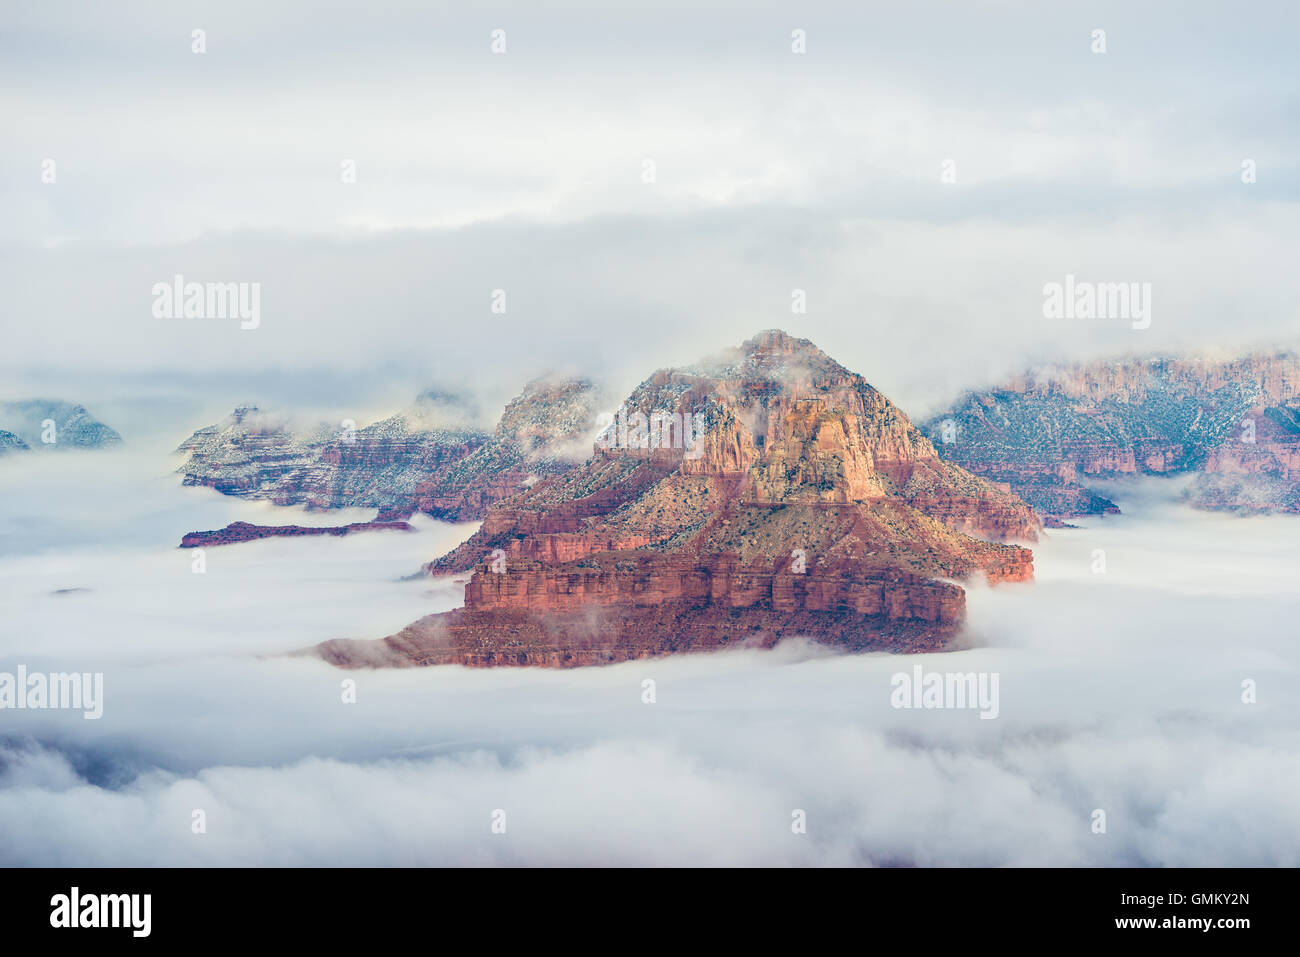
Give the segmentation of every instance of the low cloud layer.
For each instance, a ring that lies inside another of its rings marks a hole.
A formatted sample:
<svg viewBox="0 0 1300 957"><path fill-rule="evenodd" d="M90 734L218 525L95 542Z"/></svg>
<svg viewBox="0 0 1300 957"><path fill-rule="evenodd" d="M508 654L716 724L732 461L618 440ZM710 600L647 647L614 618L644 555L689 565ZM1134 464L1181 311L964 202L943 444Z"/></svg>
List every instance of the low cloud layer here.
<svg viewBox="0 0 1300 957"><path fill-rule="evenodd" d="M1127 514L1052 533L1037 549L1038 584L971 590L967 650L929 656L843 655L794 641L772 652L734 651L571 671L430 669L350 673L281 653L329 636L376 637L460 600L457 584L398 579L469 530L426 524L418 535L262 542L209 550L208 575L196 576L174 542L206 507L240 517L268 508L168 486L151 464L135 463L98 487L83 484L78 510L105 509L134 483L156 481L160 506L136 505L128 539L82 520L80 541L40 555L3 555L1 669L104 671L105 716L92 722L73 712L0 711L0 860L14 864L476 864L499 863L1296 865L1294 792L1300 785L1294 643L1282 625L1300 611L1292 585L1300 560L1295 518L1238 519L1192 513L1173 502L1177 485L1154 481L1111 489ZM890 677L919 664L928 670L999 673L999 718L982 721L976 711L894 710ZM39 503L48 510L48 477L34 471L11 481L1 518L7 528ZM1257 682L1258 704L1242 704L1242 680ZM345 678L357 680L355 705L341 701ZM1106 811L1107 834L1091 833L1095 810ZM791 833L794 811L806 813L807 834ZM642 704L644 679L655 680L656 703ZM194 810L205 812L207 833L191 833ZM506 833L491 832L495 811L505 811Z"/></svg>

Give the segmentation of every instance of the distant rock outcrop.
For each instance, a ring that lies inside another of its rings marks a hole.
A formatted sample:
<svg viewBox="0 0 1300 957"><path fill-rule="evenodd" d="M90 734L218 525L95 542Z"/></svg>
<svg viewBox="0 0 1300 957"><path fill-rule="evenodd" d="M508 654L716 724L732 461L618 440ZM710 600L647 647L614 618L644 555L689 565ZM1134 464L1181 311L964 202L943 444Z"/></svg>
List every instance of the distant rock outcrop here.
<svg viewBox="0 0 1300 957"><path fill-rule="evenodd" d="M378 642L337 640L319 646L325 659L344 666L433 664L574 666L741 644L767 645L795 633L848 649L915 650L942 647L964 620L964 590L951 580L976 576L993 581L1024 581L1033 577L1030 551L987 538L1035 538L1041 525L1030 507L1015 497L939 458L930 442L884 396L808 342L772 330L711 361L655 373L631 395L597 442L589 461L490 508L481 528L468 542L429 566L431 573L471 571L464 608L420 620L399 634Z"/></svg>
<svg viewBox="0 0 1300 957"><path fill-rule="evenodd" d="M20 401L0 402L0 446L0 453L33 449L84 449L111 446L122 442L122 437L113 429L92 417L84 406L59 400L33 399Z"/></svg>
<svg viewBox="0 0 1300 957"><path fill-rule="evenodd" d="M1089 478L1112 478L1126 475L1195 473L1188 500L1201 508L1300 511L1300 357L1285 354L1249 356L1233 360L1157 358L1094 362L1027 375L995 389L965 395L955 406L928 421L923 428L946 459L1010 489L1051 519L1119 511L1113 503L1085 487Z"/></svg>
<svg viewBox="0 0 1300 957"><path fill-rule="evenodd" d="M443 393L425 392L409 410L362 428L325 425L302 429L285 418L245 406L219 424L199 430L176 450L188 457L180 469L185 484L207 486L229 495L318 508L366 507L379 509L383 518L406 517L418 510L452 522L481 518L489 504L520 491L531 481L577 464L566 456L572 444L594 432L595 389L588 382L538 380L512 401L491 435L473 425L478 416L466 401Z"/></svg>
<svg viewBox="0 0 1300 957"><path fill-rule="evenodd" d="M337 537L367 531L414 531L413 526L403 521L393 522L371 521L338 526L302 526L296 525L274 526L264 526L243 522L236 522L218 530L190 532L183 536L180 548L211 547L275 537L331 536Z"/></svg>
<svg viewBox="0 0 1300 957"><path fill-rule="evenodd" d="M11 432L0 430L0 455L12 452L29 451L30 447L18 436Z"/></svg>
<svg viewBox="0 0 1300 957"><path fill-rule="evenodd" d="M365 507L387 510L410 510L417 487L428 476L442 471L480 446L486 435L470 424L471 412L437 394L426 393L408 410L358 429L352 422L303 428L284 416L268 413L251 406L240 407L222 422L197 431L176 450L188 457L180 468L184 484L206 486L229 495L287 505L304 505L315 508Z"/></svg>

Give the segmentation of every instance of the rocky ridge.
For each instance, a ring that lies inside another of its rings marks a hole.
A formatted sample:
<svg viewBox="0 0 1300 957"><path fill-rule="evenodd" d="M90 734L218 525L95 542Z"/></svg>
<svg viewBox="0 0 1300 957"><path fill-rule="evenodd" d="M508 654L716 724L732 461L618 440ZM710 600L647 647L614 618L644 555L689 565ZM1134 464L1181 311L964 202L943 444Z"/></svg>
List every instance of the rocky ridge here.
<svg viewBox="0 0 1300 957"><path fill-rule="evenodd" d="M374 521L353 523L339 526L302 526L298 525L264 526L246 522L235 522L221 529L191 532L183 535L180 548L198 548L219 546L276 537L344 536L366 531L414 531L414 527L405 521L385 522Z"/></svg>
<svg viewBox="0 0 1300 957"><path fill-rule="evenodd" d="M1087 363L1026 375L993 389L965 394L952 408L932 418L922 427L945 458L1018 494L1051 520L1118 511L1113 503L1086 487L1089 478L1193 473L1196 477L1186 493L1192 504L1204 508L1255 511L1300 509L1300 358L1289 353L1231 359L1147 358Z"/></svg>
<svg viewBox="0 0 1300 957"><path fill-rule="evenodd" d="M527 483L576 464L566 457L572 444L594 431L595 389L589 382L536 380L511 402L494 432L487 433L472 424L479 418L472 405L460 397L437 392L424 392L410 409L359 429L347 424L300 428L284 417L243 406L222 422L197 431L175 450L187 458L179 469L185 485L203 485L229 495L316 508L369 507L379 510L381 519L401 519L418 510L452 522L479 519L491 503L521 490Z"/></svg>

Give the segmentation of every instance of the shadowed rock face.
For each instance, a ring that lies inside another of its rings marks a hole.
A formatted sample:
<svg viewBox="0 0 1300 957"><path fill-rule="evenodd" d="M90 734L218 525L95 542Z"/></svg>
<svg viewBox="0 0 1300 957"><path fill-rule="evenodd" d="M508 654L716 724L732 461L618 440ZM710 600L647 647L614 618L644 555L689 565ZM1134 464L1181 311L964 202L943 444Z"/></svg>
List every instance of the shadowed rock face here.
<svg viewBox="0 0 1300 957"><path fill-rule="evenodd" d="M1260 355L1230 360L1186 359L1138 359L1084 364L1025 376L997 389L965 395L954 407L928 421L924 428L945 458L1010 489L1051 518L1119 511L1114 504L1086 488L1088 477L1109 478L1133 474L1197 474L1187 493L1192 504L1208 509L1300 510L1300 356Z"/></svg>
<svg viewBox="0 0 1300 957"><path fill-rule="evenodd" d="M176 450L188 457L179 470L187 485L205 485L229 495L318 508L361 507L378 508L385 517L405 516L419 510L449 521L480 519L489 505L526 487L532 480L576 466L571 446L594 432L595 391L588 381L532 382L510 404L492 435L473 427L477 414L460 398L432 392L424 393L409 410L356 430L323 424L311 429L295 428L286 418L243 407L222 422L196 432Z"/></svg>
<svg viewBox="0 0 1300 957"><path fill-rule="evenodd" d="M979 576L995 581L1024 581L1033 577L1030 551L985 538L1035 538L1040 523L1025 502L939 458L930 442L879 392L805 341L773 330L703 364L655 373L633 392L598 441L589 462L491 507L480 529L467 543L428 566L431 573L469 572L465 609L423 619L383 642L333 641L318 649L334 664L582 665L739 644L770 645L785 635L801 635L849 649L919 650L940 647L964 620L964 591L948 579Z"/></svg>
<svg viewBox="0 0 1300 957"><path fill-rule="evenodd" d="M92 417L85 407L78 404L54 400L35 399L0 403L0 452L33 449L81 449L105 447L121 443L122 438L116 431Z"/></svg>

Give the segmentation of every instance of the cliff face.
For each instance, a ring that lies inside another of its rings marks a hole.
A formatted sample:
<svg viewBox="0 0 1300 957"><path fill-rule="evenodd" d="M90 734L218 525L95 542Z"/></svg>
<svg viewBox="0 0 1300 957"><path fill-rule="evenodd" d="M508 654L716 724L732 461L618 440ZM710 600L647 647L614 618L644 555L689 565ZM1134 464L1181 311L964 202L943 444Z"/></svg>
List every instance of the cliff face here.
<svg viewBox="0 0 1300 957"><path fill-rule="evenodd" d="M576 464L566 456L572 443L594 432L594 412L582 410L595 403L590 382L533 382L510 405L493 435L473 427L474 413L462 400L439 393L425 393L406 411L356 430L326 425L303 430L254 408L241 408L221 423L196 432L176 450L188 457L180 469L185 485L204 485L230 495L319 508L366 507L379 509L384 516L408 515L418 510L452 521L480 519L490 504L515 493L540 476L559 472Z"/></svg>
<svg viewBox="0 0 1300 957"><path fill-rule="evenodd" d="M657 373L635 390L600 437L587 464L546 480L490 509L479 531L464 545L428 566L433 573L470 571L464 609L423 619L383 642L333 641L319 648L336 664L533 664L571 666L743 643L768 645L791 633L850 648L918 649L940 647L964 619L964 591L948 579L981 576L997 582L1032 578L1032 555L1023 548L971 536L1034 538L1040 526L1031 509L1013 496L937 457L933 445L885 397L807 342L769 331L711 362Z"/></svg>
<svg viewBox="0 0 1300 957"><path fill-rule="evenodd" d="M457 521L484 517L489 506L517 493L545 477L559 475L579 465L586 457L587 445L595 429L601 395L588 380L566 380L555 382L538 380L528 384L522 393L508 404L492 435L472 452L435 475L421 481L415 491L415 505L420 511Z"/></svg>
<svg viewBox="0 0 1300 957"><path fill-rule="evenodd" d="M951 409L929 420L924 427L944 457L1015 492L1044 514L1055 518L1117 511L1115 505L1085 488L1088 477L1108 478L1129 474L1197 473L1188 495L1199 507L1296 510L1300 437L1297 400L1300 395L1300 356L1272 355L1225 360L1175 359L1139 359L1085 364L1022 377L994 390L967 394Z"/></svg>
<svg viewBox="0 0 1300 957"><path fill-rule="evenodd" d="M1276 405L1252 407L1237 436L1210 451L1201 470L1187 492L1188 499L1196 506L1209 509L1255 512L1262 511L1300 512L1300 399L1290 397Z"/></svg>

